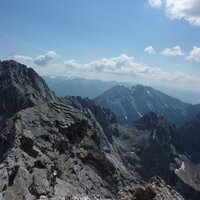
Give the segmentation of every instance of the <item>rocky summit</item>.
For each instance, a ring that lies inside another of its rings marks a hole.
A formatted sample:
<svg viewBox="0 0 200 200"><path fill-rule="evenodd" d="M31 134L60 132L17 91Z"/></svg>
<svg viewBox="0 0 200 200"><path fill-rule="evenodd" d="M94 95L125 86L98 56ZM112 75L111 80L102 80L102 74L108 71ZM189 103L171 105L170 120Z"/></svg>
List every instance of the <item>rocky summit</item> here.
<svg viewBox="0 0 200 200"><path fill-rule="evenodd" d="M128 125L118 125L115 114L106 109L102 109L98 103L87 98L73 97L57 98L49 89L46 84L37 74L34 70L14 61L2 61L0 65L0 188L0 199L4 200L69 199L132 199L164 199L168 200L175 199L200 199L199 163L198 145L194 145L198 137L198 118L178 129L162 117L151 112L136 122ZM186 140L188 134L193 135L195 140Z"/></svg>
<svg viewBox="0 0 200 200"><path fill-rule="evenodd" d="M33 106L47 100L54 99L54 95L48 88L46 84L41 77L37 75L37 74L32 68L28 68L24 65L23 65L11 60L12 61L8 61L0 62L0 110L1 116L10 116L14 113L23 109L27 107Z"/></svg>

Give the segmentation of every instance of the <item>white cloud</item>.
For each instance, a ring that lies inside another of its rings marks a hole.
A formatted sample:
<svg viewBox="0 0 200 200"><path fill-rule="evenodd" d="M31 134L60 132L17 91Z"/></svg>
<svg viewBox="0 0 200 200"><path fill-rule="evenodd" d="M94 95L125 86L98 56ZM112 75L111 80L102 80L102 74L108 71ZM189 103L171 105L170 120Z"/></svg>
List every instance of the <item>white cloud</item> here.
<svg viewBox="0 0 200 200"><path fill-rule="evenodd" d="M55 57L59 57L55 52L51 51L42 56L39 56L35 59L27 56L17 55L11 57L20 62L24 61L26 65L34 68L40 75L57 76L77 77L81 77L91 79L110 80L121 81L119 82L125 81L135 83L139 83L147 85L161 85L173 87L175 86L183 89L187 89L195 91L199 91L200 78L196 76L191 76L181 72L176 71L170 72L160 69L162 68L148 66L137 61L133 58L123 53L121 56L108 58L103 58L87 63L79 63L74 60L68 60L65 62L63 64L61 59L57 64L54 63L48 64L50 60ZM200 62L200 48L194 47L192 51L188 54L188 59L192 59ZM43 61L42 65L34 65L34 61L38 58L46 58L44 59L40 59L41 63Z"/></svg>
<svg viewBox="0 0 200 200"><path fill-rule="evenodd" d="M161 53L162 55L169 56L183 56L184 54L181 49L180 46L174 46L176 47L169 48L165 48Z"/></svg>
<svg viewBox="0 0 200 200"><path fill-rule="evenodd" d="M163 4L165 9L166 15L171 19L183 19L189 22L190 24L200 26L200 1L198 0L163 0ZM158 2L156 5L156 3L154 4L149 0L149 4L154 7L158 7L160 6ZM157 5L159 6L156 6Z"/></svg>
<svg viewBox="0 0 200 200"><path fill-rule="evenodd" d="M47 65L50 61L51 60L57 56L56 52L54 51L51 51L47 52L47 53L43 55L39 55L34 61L35 64L39 66L43 66Z"/></svg>
<svg viewBox="0 0 200 200"><path fill-rule="evenodd" d="M14 55L8 58L11 60L14 60L18 62L25 63L30 61L34 61L32 60L34 59L28 56L18 55Z"/></svg>
<svg viewBox="0 0 200 200"><path fill-rule="evenodd" d="M166 0L166 10L167 16L168 16L172 19L184 19L190 22L191 24L200 26L200 1L198 0Z"/></svg>
<svg viewBox="0 0 200 200"><path fill-rule="evenodd" d="M162 1L160 0L148 0L148 2L150 5L150 6L158 8L162 5Z"/></svg>
<svg viewBox="0 0 200 200"><path fill-rule="evenodd" d="M194 60L198 62L200 62L200 48L196 47L193 47L193 48L189 53L188 57L186 58Z"/></svg>
<svg viewBox="0 0 200 200"><path fill-rule="evenodd" d="M84 64L76 62L75 60L67 60L64 64L54 65L50 65L43 67L39 67L35 68L38 73L42 75L57 76L78 77L82 77L92 79L110 80L121 81L125 81L144 84L149 85L164 85L172 87L177 86L175 87L186 88L192 89L191 88L199 90L200 89L196 87L200 84L200 77L190 76L184 73L176 71L172 72L165 71L160 68L156 67L151 67L138 62L132 57L127 56L126 54L122 54L121 56L109 58L102 58L98 60Z"/></svg>
<svg viewBox="0 0 200 200"><path fill-rule="evenodd" d="M37 56L35 59L33 57L21 55L14 55L8 58L27 65L31 64L33 65L35 64L39 66L44 66L49 64L50 60L51 60L56 57L61 57L57 55L55 51L50 51L46 53L47 54Z"/></svg>
<svg viewBox="0 0 200 200"><path fill-rule="evenodd" d="M145 48L144 51L145 52L149 54L155 54L155 49L151 46L149 46Z"/></svg>

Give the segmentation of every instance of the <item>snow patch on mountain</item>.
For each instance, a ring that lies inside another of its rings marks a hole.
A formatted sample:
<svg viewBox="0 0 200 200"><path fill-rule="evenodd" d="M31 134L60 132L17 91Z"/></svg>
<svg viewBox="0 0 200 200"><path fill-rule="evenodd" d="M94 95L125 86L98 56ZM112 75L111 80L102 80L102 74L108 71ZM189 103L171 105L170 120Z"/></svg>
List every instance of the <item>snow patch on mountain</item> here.
<svg viewBox="0 0 200 200"><path fill-rule="evenodd" d="M152 96L149 90L147 90L145 91L149 94L148 95Z"/></svg>
<svg viewBox="0 0 200 200"><path fill-rule="evenodd" d="M175 173L178 173L182 171L185 171L185 164L186 163L182 162L181 167L179 169L175 169Z"/></svg>
<svg viewBox="0 0 200 200"><path fill-rule="evenodd" d="M139 111L138 114L141 118L142 116L142 115Z"/></svg>

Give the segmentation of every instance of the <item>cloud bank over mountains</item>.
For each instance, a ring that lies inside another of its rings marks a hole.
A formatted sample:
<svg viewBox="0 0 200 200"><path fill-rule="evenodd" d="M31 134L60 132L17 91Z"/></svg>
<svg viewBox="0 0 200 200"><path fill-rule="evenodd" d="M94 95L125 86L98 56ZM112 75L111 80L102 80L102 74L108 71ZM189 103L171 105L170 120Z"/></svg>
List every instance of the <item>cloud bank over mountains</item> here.
<svg viewBox="0 0 200 200"><path fill-rule="evenodd" d="M98 79L106 81L110 80L130 82L135 83L139 83L149 85L160 85L180 88L189 89L199 90L198 86L200 83L200 78L195 76L188 75L184 73L178 71L172 72L166 71L158 67L152 67L139 62L134 59L134 57L130 57L125 54L123 54L117 57L105 58L98 59L92 62L86 63L80 63L75 60L68 60L61 64L56 64L45 66L46 67L35 66L35 70L41 75L56 76L77 77L81 77L91 79Z"/></svg>
<svg viewBox="0 0 200 200"><path fill-rule="evenodd" d="M179 19L183 19L187 21L191 24L193 25L200 26L200 1L198 0L149 0L149 5L153 7L159 8L163 7L165 11L166 16L172 20Z"/></svg>
<svg viewBox="0 0 200 200"><path fill-rule="evenodd" d="M194 75L189 75L185 73L178 71L174 71L172 72L164 70L160 67L150 66L137 61L134 57L131 57L125 54L116 57L106 58L101 58L96 60L92 62L84 63L80 63L75 60L71 59L67 60L60 56L54 51L48 51L48 52L33 58L29 56L19 55L14 55L8 59L13 59L35 69L40 75L54 76L73 77L79 77L93 79L98 79L108 81L108 80L123 81L138 83L149 85L156 85L175 86L182 88L187 88L195 90L199 90L198 85L200 85L200 78ZM185 56L186 60L192 60L195 62L200 62L200 48L195 47L187 54L183 53L180 46L176 46L171 48L165 48L160 54L167 56ZM144 51L149 54L157 54L153 46L149 46L144 49ZM158 54L153 56L160 56Z"/></svg>

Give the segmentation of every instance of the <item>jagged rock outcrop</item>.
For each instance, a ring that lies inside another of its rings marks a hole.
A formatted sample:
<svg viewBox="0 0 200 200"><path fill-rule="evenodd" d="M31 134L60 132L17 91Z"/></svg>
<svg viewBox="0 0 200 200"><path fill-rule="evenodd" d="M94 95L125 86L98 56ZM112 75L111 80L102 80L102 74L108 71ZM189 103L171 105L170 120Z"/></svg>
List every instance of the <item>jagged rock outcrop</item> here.
<svg viewBox="0 0 200 200"><path fill-rule="evenodd" d="M124 126L119 126L119 137L115 138L115 143L118 148L123 160L127 165L130 171L136 171L140 175L141 179L147 181L156 174L160 176L166 180L170 175L171 171L175 170L175 166L179 166L175 158L179 159L179 156L171 142L171 138L176 130L174 126L169 124L163 117L158 116L154 113L149 113L135 123Z"/></svg>
<svg viewBox="0 0 200 200"><path fill-rule="evenodd" d="M151 182L144 187L138 186L134 187L126 188L126 192L124 192L123 197L119 198L119 200L170 200L183 200L184 198L172 188L164 182L159 176L151 178Z"/></svg>

